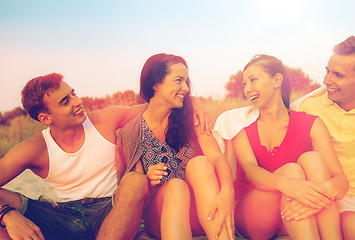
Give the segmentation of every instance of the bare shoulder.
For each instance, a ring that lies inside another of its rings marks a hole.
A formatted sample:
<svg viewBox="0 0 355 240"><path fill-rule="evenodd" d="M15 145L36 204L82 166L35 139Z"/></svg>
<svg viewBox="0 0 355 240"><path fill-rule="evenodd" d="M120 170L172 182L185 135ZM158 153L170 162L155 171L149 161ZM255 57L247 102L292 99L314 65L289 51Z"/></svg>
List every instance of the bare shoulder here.
<svg viewBox="0 0 355 240"><path fill-rule="evenodd" d="M91 121L95 124L103 124L116 123L120 121L123 117L127 108L128 107L118 106L112 106L99 110L90 112L87 114Z"/></svg>
<svg viewBox="0 0 355 240"><path fill-rule="evenodd" d="M317 117L315 120L311 129L310 136L312 140L313 141L318 140L316 141L325 142L325 141L330 142L331 140L331 136L328 129L323 121L320 117Z"/></svg>
<svg viewBox="0 0 355 240"><path fill-rule="evenodd" d="M245 129L240 130L231 140L233 144L235 142L245 141L247 138L247 137Z"/></svg>
<svg viewBox="0 0 355 240"><path fill-rule="evenodd" d="M44 140L41 133L39 133L28 139L18 144L11 149L0 161L0 170L1 174L0 179L0 185L6 184L8 182L13 179L26 169L30 169L38 175L43 176L48 170L48 157L47 148Z"/></svg>
<svg viewBox="0 0 355 240"><path fill-rule="evenodd" d="M316 117L312 126L311 131L311 135L318 134L320 132L328 132L328 130L325 124L320 117Z"/></svg>
<svg viewBox="0 0 355 240"><path fill-rule="evenodd" d="M113 127L116 130L122 127L131 119L135 116L145 108L146 108L146 104L141 104L143 105L128 106L130 107L124 106L114 105L101 110L90 112L89 111L88 116L95 126L102 124L108 125Z"/></svg>
<svg viewBox="0 0 355 240"><path fill-rule="evenodd" d="M35 166L40 165L40 163L45 157L47 153L47 147L44 139L41 133L39 133L27 139L13 147L4 157L4 160L13 161L17 162L26 166L27 167Z"/></svg>

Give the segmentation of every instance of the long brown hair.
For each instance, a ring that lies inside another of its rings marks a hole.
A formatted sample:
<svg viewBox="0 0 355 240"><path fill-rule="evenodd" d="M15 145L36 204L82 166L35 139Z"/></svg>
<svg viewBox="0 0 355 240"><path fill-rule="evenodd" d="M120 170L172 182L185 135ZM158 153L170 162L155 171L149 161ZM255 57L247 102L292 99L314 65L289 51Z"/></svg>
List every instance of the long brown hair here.
<svg viewBox="0 0 355 240"><path fill-rule="evenodd" d="M166 142L177 151L195 137L193 129L193 110L191 100L190 91L185 96L182 108L173 108L168 120L168 126L166 134ZM185 60L181 57L170 54L161 53L152 56L146 61L141 72L140 83L140 95L148 104L150 100L154 95L154 86L158 83L162 82L165 77L169 72L169 68L172 64L181 63L188 67ZM190 88L189 82L188 85Z"/></svg>

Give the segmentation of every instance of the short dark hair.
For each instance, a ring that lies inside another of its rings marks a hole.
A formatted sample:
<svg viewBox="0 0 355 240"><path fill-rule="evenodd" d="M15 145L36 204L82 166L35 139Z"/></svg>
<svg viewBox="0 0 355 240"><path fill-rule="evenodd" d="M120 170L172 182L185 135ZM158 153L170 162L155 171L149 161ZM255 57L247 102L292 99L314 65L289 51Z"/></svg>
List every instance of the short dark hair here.
<svg viewBox="0 0 355 240"><path fill-rule="evenodd" d="M62 74L53 73L46 75L37 77L30 80L22 90L22 104L27 112L34 120L39 121L38 116L41 113L49 113L49 110L43 100L44 95L51 91L59 88L63 78Z"/></svg>
<svg viewBox="0 0 355 240"><path fill-rule="evenodd" d="M333 51L335 54L344 55L349 55L355 53L355 36L350 36L350 37L335 46L334 45Z"/></svg>
<svg viewBox="0 0 355 240"><path fill-rule="evenodd" d="M262 54L258 54L253 57L245 67L244 66L243 72L249 67L254 64L258 64L259 65L272 77L273 77L278 73L282 74L283 76L283 81L281 87L282 93L282 97L284 104L289 109L291 89L291 84L288 73L287 72L285 67L281 61L275 57L268 55Z"/></svg>

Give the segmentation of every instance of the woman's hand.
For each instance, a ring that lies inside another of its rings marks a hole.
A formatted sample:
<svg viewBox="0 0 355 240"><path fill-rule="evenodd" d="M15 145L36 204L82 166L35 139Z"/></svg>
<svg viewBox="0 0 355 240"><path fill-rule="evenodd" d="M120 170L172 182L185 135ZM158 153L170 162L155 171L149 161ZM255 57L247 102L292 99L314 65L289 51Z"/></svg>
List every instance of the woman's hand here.
<svg viewBox="0 0 355 240"><path fill-rule="evenodd" d="M216 211L217 213L218 211L218 222L216 234L216 239L219 236L224 224L226 225L226 228L230 239L233 240L234 238L235 233L234 214L234 195L233 191L225 191L221 190L219 194L218 193L213 201L208 214L208 220L211 220L215 218Z"/></svg>
<svg viewBox="0 0 355 240"><path fill-rule="evenodd" d="M160 184L161 180L163 177L163 176L167 175L167 172L165 170L168 168L163 164L165 163L157 163L159 164L149 166L147 174L146 174L149 180L151 186L153 187L159 184Z"/></svg>
<svg viewBox="0 0 355 240"><path fill-rule="evenodd" d="M196 126L200 125L200 131L202 134L205 133L208 135L211 135L213 126L212 121L210 116L204 107L201 101L196 97L191 97L191 101L193 106L194 112L194 125Z"/></svg>
<svg viewBox="0 0 355 240"><path fill-rule="evenodd" d="M293 199L294 200L289 200L289 204L288 204L282 209L281 214L282 219L289 221L296 220L302 220L306 218L310 217L316 214L322 210L323 209L315 208L311 208L307 206L306 206L298 201Z"/></svg>
<svg viewBox="0 0 355 240"><path fill-rule="evenodd" d="M332 198L329 197L329 191L323 186L313 183L309 181L293 179L287 178L287 182L282 191L285 195L289 197L288 200L294 199L308 207L313 208L320 209L325 208L329 206Z"/></svg>

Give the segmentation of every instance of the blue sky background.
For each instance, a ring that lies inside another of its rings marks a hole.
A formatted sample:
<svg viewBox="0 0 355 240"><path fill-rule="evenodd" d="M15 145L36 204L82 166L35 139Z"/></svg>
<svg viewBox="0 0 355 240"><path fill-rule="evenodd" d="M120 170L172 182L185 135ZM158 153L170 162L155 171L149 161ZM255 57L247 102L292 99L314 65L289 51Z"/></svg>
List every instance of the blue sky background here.
<svg viewBox="0 0 355 240"><path fill-rule="evenodd" d="M334 45L355 34L355 0L298 0L294 1L284 0L219 0L181 0L177 1L159 0L96 1L84 0L0 0L0 111L4 112L20 106L20 92L27 81L35 77L53 72L62 73L69 84L74 87L80 96L103 97L118 91L133 90L138 93L140 71L146 59L152 55L161 52L177 54L185 58L190 68L190 77L193 84L193 94L200 96L224 97L226 84L231 75L242 69L252 56L259 53L271 54L277 57L290 67L300 68L315 81L322 82L326 65Z"/></svg>

